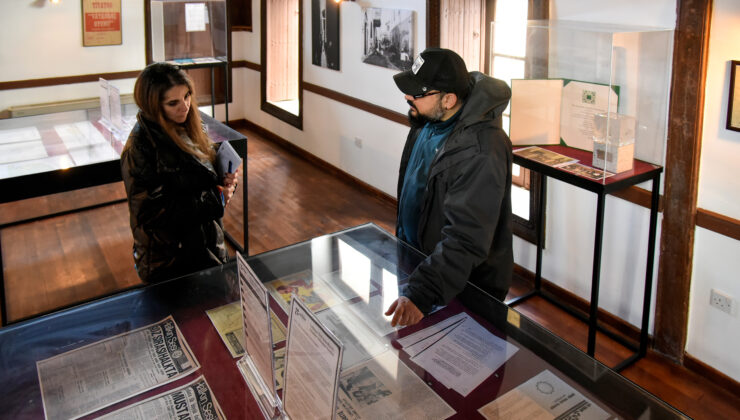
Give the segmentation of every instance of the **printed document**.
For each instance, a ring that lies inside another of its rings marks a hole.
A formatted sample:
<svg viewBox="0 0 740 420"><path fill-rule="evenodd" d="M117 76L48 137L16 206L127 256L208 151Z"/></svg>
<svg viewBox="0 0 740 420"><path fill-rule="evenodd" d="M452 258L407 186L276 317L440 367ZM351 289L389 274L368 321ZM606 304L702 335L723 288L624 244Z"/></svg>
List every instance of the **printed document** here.
<svg viewBox="0 0 740 420"><path fill-rule="evenodd" d="M161 395L158 395L98 418L106 420L161 420L180 419L203 420L220 420L225 418L223 413L204 377L200 375L197 379L183 386Z"/></svg>
<svg viewBox="0 0 740 420"><path fill-rule="evenodd" d="M444 419L456 414L454 410L431 389L413 372L399 360L393 352L385 352L376 358L343 372L340 379L337 412L337 418L347 420L370 419Z"/></svg>
<svg viewBox="0 0 740 420"><path fill-rule="evenodd" d="M37 362L37 369L46 419L72 419L77 418L159 386L176 380L194 371L200 367L173 318L170 316L157 323L128 332Z"/></svg>
<svg viewBox="0 0 740 420"><path fill-rule="evenodd" d="M591 420L610 419L614 417L549 371L546 370L479 409L479 413L488 419L531 420L570 419Z"/></svg>
<svg viewBox="0 0 740 420"><path fill-rule="evenodd" d="M425 340L425 347L411 346L414 354L410 360L423 368L444 385L466 396L499 368L513 355L518 351L517 347L491 333L466 314L453 325L441 331L434 329L436 337L433 341Z"/></svg>
<svg viewBox="0 0 740 420"><path fill-rule="evenodd" d="M329 330L325 328L312 312L300 299L294 298L291 302L286 350L283 391L283 403L286 414L293 420L314 419L331 419L335 412L337 393L342 357L342 344Z"/></svg>

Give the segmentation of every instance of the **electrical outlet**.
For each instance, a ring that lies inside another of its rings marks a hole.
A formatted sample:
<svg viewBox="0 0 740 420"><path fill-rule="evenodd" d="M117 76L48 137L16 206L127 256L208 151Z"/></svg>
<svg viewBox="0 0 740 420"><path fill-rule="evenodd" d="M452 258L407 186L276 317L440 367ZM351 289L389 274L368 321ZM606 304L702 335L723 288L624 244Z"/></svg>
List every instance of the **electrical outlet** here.
<svg viewBox="0 0 740 420"><path fill-rule="evenodd" d="M734 314L734 299L730 296L723 292L716 289L711 289L710 300L710 305L726 313L730 314Z"/></svg>
<svg viewBox="0 0 740 420"><path fill-rule="evenodd" d="M354 143L357 148L362 148L362 138L358 137L355 137L354 139Z"/></svg>

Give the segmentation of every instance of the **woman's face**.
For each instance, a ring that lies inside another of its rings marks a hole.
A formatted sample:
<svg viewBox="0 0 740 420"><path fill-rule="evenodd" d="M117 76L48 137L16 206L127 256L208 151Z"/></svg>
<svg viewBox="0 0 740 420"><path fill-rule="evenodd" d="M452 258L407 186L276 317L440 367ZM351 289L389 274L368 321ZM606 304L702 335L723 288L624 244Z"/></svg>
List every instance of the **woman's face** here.
<svg viewBox="0 0 740 420"><path fill-rule="evenodd" d="M191 101L191 94L187 85L177 85L166 91L162 103L162 108L166 118L176 124L181 124L186 121L190 107Z"/></svg>

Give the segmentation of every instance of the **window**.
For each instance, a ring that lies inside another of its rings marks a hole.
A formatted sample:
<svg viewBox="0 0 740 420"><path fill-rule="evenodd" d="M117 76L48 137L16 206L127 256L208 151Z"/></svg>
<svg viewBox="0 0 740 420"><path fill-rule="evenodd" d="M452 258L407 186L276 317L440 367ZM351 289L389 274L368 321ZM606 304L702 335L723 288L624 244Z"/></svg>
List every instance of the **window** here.
<svg viewBox="0 0 740 420"><path fill-rule="evenodd" d="M302 43L300 34L302 33L302 0L261 0L261 22L262 54L261 59L263 66L261 77L261 109L266 112L298 128L302 128L302 66L301 62L302 52Z"/></svg>
<svg viewBox="0 0 740 420"><path fill-rule="evenodd" d="M466 4L464 9L460 2L452 0L440 0L439 45L456 51L463 57L469 70L478 70L511 84L511 79L524 78L526 69L526 30L528 18L546 18L548 14L547 2L539 0L483 0ZM535 224L538 219L539 189L541 178L538 173L532 173L527 169L515 165L512 169L512 208L514 215L514 233L526 240L536 242ZM504 112L502 124L504 129L508 134L509 120L509 107ZM497 25L493 29L490 25L493 20L506 23ZM432 37L429 44L434 45L435 41Z"/></svg>

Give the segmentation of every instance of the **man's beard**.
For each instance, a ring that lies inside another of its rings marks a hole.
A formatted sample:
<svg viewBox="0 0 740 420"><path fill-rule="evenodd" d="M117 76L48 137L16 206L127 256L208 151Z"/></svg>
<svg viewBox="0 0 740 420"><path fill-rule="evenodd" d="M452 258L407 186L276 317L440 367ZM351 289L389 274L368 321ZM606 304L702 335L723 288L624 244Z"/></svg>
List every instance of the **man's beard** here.
<svg viewBox="0 0 740 420"><path fill-rule="evenodd" d="M445 111L442 105L441 100L437 102L434 108L431 112L431 115L422 115L419 111L414 105L413 101L407 100L407 102L410 107L408 114L408 120L412 126L423 125L429 122L433 123L441 120L445 113ZM416 111L415 116L413 113L414 109Z"/></svg>

